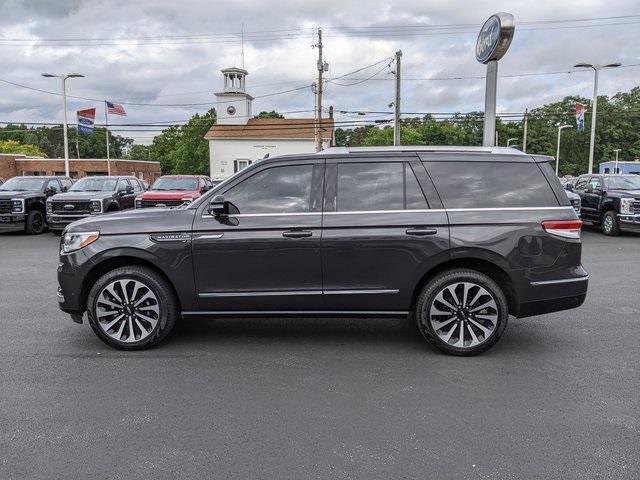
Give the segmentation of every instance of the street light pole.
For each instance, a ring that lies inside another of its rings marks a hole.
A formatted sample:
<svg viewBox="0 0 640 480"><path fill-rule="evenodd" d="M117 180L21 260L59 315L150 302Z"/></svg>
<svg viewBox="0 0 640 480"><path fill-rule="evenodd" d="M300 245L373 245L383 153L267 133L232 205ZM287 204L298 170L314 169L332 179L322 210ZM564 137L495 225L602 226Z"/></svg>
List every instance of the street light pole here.
<svg viewBox="0 0 640 480"><path fill-rule="evenodd" d="M594 89L592 105L591 131L590 136L589 164L588 171L589 174L593 173L594 157L596 123L597 103L599 72L601 69L608 68L613 68L621 66L622 64L618 62L604 65L596 64L582 63L575 64L574 67L590 68L594 70Z"/></svg>
<svg viewBox="0 0 640 480"><path fill-rule="evenodd" d="M65 174L68 178L70 175L68 145L67 120L66 88L66 78L74 78L83 77L85 76L77 73L67 74L59 74L59 75L47 73L43 73L42 76L51 78L53 77L61 79L61 84L62 92L61 92L63 104L63 138L64 148L65 170Z"/></svg>
<svg viewBox="0 0 640 480"><path fill-rule="evenodd" d="M557 177L559 174L559 165L560 151L560 147L561 133L563 129L572 127L572 125L560 125L562 126L558 126L557 147L556 162L556 166L555 171Z"/></svg>

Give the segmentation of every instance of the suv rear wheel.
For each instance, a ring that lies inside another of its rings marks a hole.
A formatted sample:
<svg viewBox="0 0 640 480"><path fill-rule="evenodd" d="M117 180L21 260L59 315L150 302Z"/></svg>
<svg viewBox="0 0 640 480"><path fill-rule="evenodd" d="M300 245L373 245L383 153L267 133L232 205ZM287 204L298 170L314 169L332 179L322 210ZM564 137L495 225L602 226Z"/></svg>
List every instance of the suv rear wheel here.
<svg viewBox="0 0 640 480"><path fill-rule="evenodd" d="M105 274L96 281L88 296L87 309L89 322L96 335L107 344L120 350L137 350L152 347L164 339L172 330L179 312L178 303L170 284L160 275L147 267L134 266L115 269Z"/></svg>
<svg viewBox="0 0 640 480"><path fill-rule="evenodd" d="M508 319L508 304L502 289L489 277L475 270L457 269L443 272L434 277L423 289L416 304L416 317L418 328L422 334L433 346L449 354L464 356L474 355L485 351L496 343L506 328Z"/></svg>
<svg viewBox="0 0 640 480"><path fill-rule="evenodd" d="M602 218L601 227L602 232L606 235L611 236L616 236L620 234L620 228L618 219L615 211L610 210L605 213Z"/></svg>

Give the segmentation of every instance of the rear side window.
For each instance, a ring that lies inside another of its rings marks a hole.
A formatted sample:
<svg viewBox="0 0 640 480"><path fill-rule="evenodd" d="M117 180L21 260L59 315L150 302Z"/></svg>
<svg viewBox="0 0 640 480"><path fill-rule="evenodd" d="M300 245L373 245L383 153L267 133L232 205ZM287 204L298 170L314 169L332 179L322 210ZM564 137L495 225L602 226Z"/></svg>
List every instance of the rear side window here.
<svg viewBox="0 0 640 480"><path fill-rule="evenodd" d="M443 202L445 208L493 208L516 207L535 207L558 206L558 202L552 189L540 170L537 164L531 163L427 162L427 169Z"/></svg>
<svg viewBox="0 0 640 480"><path fill-rule="evenodd" d="M337 211L377 211L411 209L424 209L428 208L426 200L417 180L410 166L403 162L377 162L363 163L343 163L338 165L337 180Z"/></svg>

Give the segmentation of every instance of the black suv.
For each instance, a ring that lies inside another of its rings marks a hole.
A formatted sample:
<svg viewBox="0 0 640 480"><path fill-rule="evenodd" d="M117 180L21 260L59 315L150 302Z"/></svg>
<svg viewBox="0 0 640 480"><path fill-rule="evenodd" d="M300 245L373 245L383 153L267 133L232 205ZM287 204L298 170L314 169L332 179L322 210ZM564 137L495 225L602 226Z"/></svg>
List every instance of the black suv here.
<svg viewBox="0 0 640 480"><path fill-rule="evenodd" d="M94 332L106 343L120 349L142 349L162 341L179 317L268 315L273 316L412 316L426 339L442 351L466 356L486 350L498 340L507 325L508 316L522 317L577 307L584 302L589 276L581 264L580 222L547 161L551 158L534 156L503 148L332 148L317 154L268 158L256 163L223 182L191 204L172 209L146 209L83 220L70 226L61 241L58 300L60 308L81 324L84 311Z"/></svg>
<svg viewBox="0 0 640 480"><path fill-rule="evenodd" d="M72 181L69 177L46 176L20 176L12 178L0 186L0 231L11 231L22 230L30 234L40 234L46 229L45 216L45 203L47 198L58 193L66 191L72 185Z"/></svg>
<svg viewBox="0 0 640 480"><path fill-rule="evenodd" d="M79 180L65 193L61 193L53 196L47 200L46 205L47 221L50 229L55 232L60 232L70 223L88 216L134 208L135 197L143 191L143 187L139 180L132 176L89 176Z"/></svg>
<svg viewBox="0 0 640 480"><path fill-rule="evenodd" d="M640 232L640 175L611 175L587 174L579 177L574 186L568 185L569 189L574 191L581 197L581 218L599 225L604 234L612 236L619 235L622 230Z"/></svg>

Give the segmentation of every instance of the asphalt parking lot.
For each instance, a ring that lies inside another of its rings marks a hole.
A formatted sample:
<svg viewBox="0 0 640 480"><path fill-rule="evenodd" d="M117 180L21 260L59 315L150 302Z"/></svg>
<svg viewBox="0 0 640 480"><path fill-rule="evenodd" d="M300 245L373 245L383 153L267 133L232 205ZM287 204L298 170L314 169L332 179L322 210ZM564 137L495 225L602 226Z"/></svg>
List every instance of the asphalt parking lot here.
<svg viewBox="0 0 640 480"><path fill-rule="evenodd" d="M587 301L580 309L511 322L499 345L485 355L472 358L448 357L431 349L406 320L370 319L229 319L182 321L163 345L150 351L124 353L110 349L97 340L88 325L76 325L58 309L55 296L58 237L48 234L36 237L9 234L0 238L0 479L127 479L222 478L226 479L389 478L451 479L554 478L640 478L640 373L637 366L640 360L640 236L606 237L592 230L584 233L583 264L592 273Z"/></svg>

